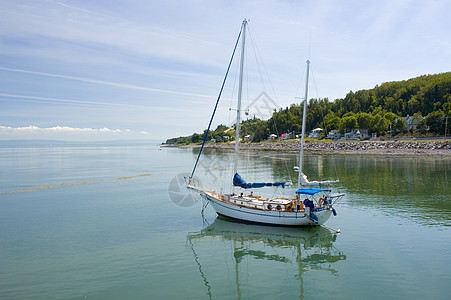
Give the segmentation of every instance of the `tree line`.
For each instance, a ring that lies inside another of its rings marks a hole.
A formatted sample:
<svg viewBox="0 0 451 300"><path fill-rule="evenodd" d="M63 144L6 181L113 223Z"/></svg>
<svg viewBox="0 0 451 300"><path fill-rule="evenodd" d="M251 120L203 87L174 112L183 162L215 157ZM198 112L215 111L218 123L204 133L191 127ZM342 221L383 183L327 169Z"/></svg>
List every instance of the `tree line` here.
<svg viewBox="0 0 451 300"><path fill-rule="evenodd" d="M407 80L383 83L370 90L350 91L345 97L331 101L327 99L309 99L306 120L306 133L317 127L323 128L326 132L337 130L343 133L358 129L366 129L370 134L374 133L378 136L384 136L389 131L395 134L411 131L415 131L421 134L429 133L443 135L448 117L451 113L451 72L430 75L425 75ZM284 133L293 132L298 134L301 130L303 108L301 104L293 104L288 107L275 110L269 120L261 120L255 117L241 122L241 138L251 134L253 143L268 139L270 134L280 135ZM209 139L213 138L217 141L233 140L235 135L235 129L220 124L216 129L209 133ZM203 141L206 130L202 133L189 136L167 139L166 144L179 144L198 143ZM415 127L407 128L405 120L406 115L415 122Z"/></svg>

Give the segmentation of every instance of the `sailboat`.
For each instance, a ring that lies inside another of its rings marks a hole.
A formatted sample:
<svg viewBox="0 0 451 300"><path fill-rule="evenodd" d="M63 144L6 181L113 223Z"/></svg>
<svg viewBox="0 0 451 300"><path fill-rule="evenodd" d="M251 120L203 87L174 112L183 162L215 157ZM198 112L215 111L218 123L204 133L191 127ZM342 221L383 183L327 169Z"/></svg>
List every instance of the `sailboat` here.
<svg viewBox="0 0 451 300"><path fill-rule="evenodd" d="M238 158L240 134L241 110L241 103L244 59L246 28L248 21L244 19L221 89L207 130L191 176L186 178L187 188L200 194L202 198L214 208L217 214L223 216L238 220L265 224L291 226L322 225L333 215L337 215L333 205L346 194L342 193L332 193L332 190L323 186L338 182L338 180L328 181L309 181L302 169L304 150L304 140L306 124L306 115L308 94L309 66L311 62L307 61L307 71L305 91L299 164L295 169L298 173L298 184L293 197L282 197L270 198L256 195L253 190L264 187L284 187L291 184L290 182L265 182L247 183L238 172ZM233 176L230 180L234 191L230 193L223 193L216 190L203 188L194 179L194 173L205 143L227 76L240 36L241 38L241 53L237 108L235 150Z"/></svg>

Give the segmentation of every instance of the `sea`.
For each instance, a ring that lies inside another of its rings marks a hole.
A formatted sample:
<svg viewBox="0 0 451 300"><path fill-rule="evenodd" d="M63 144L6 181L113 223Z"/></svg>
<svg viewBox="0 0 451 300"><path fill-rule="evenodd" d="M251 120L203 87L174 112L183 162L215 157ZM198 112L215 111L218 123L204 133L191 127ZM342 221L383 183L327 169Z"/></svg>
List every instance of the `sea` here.
<svg viewBox="0 0 451 300"><path fill-rule="evenodd" d="M161 147L157 145L115 145L51 144L0 145L0 299L451 299L451 159L447 157L398 157L379 155L307 154L304 158L304 170L310 180L339 179L334 189L347 195L334 206L338 214L325 223L329 228L340 229L340 233L319 226L295 228L249 224L218 218L213 209L196 194L185 189L185 177L191 175L200 149ZM243 151L239 157L238 170L246 181L293 181L293 186L284 189L262 188L261 193L269 195L293 195L298 175L292 168L300 163L297 154L263 151ZM233 152L207 149L193 175L202 185L226 192L230 189Z"/></svg>

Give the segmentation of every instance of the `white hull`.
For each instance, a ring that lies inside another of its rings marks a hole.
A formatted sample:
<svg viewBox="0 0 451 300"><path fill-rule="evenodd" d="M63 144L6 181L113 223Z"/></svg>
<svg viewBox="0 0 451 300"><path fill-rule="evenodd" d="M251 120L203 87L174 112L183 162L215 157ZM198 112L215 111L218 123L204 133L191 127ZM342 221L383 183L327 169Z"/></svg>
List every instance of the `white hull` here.
<svg viewBox="0 0 451 300"><path fill-rule="evenodd" d="M325 208L313 211L318 218L318 222L313 220L303 211L296 212L292 211L282 211L266 210L254 209L236 205L231 203L219 200L202 191L201 196L209 202L218 214L231 218L244 221L251 222L275 225L292 226L321 225L330 218L332 212L331 208Z"/></svg>

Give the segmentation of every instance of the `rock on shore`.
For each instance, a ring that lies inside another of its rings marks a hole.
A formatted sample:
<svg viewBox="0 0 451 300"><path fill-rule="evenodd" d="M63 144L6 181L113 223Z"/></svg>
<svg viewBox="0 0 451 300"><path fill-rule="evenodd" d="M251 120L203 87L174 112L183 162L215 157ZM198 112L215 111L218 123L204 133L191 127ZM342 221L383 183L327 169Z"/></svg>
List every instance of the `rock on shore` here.
<svg viewBox="0 0 451 300"><path fill-rule="evenodd" d="M451 156L451 140L435 141L418 141L410 140L408 141L340 141L324 142L320 141L316 142L306 141L304 149L309 152L330 153L344 153L367 154L394 155L397 156L421 156L425 155L432 156ZM300 145L300 140L290 140L286 141L265 142L257 143L244 143L240 144L240 149L245 150L258 150L281 151L299 151ZM206 144L207 148L228 149L233 149L235 145L230 143L225 144Z"/></svg>

